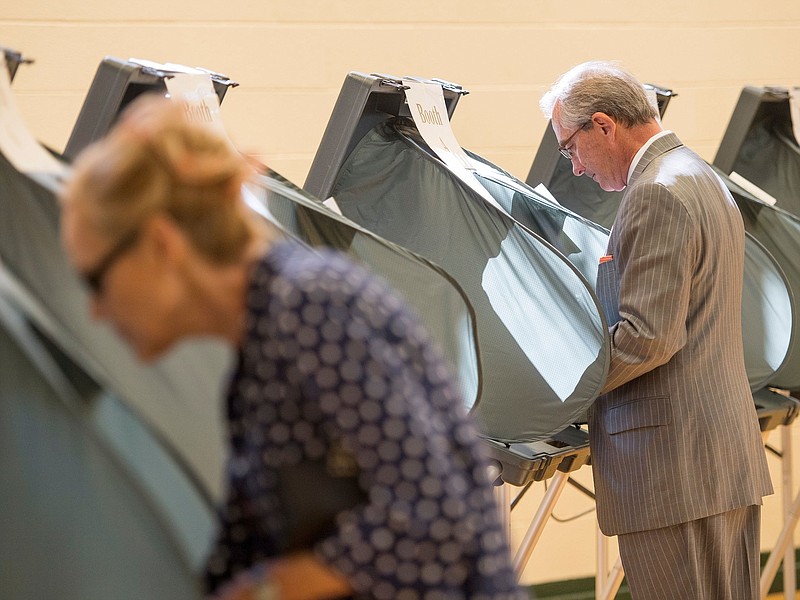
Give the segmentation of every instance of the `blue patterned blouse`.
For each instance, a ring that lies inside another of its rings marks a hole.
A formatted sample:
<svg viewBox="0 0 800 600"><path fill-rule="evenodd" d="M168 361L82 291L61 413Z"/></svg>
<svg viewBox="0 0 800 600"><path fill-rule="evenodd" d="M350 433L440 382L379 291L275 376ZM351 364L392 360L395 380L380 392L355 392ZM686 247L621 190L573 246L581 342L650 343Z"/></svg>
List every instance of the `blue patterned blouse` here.
<svg viewBox="0 0 800 600"><path fill-rule="evenodd" d="M309 465L352 461L358 493L350 494L352 506L340 512L309 546L319 558L349 578L358 598L393 599L521 599L529 597L516 584L480 441L472 420L465 413L449 368L420 324L381 280L333 251L313 251L289 241L274 245L255 268L247 297L248 321L237 367L230 384L227 403L231 455L227 463L228 496L221 515L222 530L207 565L207 582L211 590L237 573L290 549L305 504L324 503L340 492L327 490L336 477L319 476Z"/></svg>

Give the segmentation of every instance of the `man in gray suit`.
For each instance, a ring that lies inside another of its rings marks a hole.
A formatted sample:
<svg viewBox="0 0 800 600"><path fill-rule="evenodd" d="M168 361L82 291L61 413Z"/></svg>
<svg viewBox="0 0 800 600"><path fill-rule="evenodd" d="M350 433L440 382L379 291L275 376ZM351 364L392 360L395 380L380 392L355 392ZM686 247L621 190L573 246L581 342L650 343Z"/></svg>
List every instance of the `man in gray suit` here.
<svg viewBox="0 0 800 600"><path fill-rule="evenodd" d="M589 413L589 431L599 524L605 535L617 535L623 564L634 599L754 599L758 597L760 513L762 497L773 492L744 364L741 319L744 236L743 221L729 192L705 162L660 125L657 109L638 80L612 63L592 62L577 66L561 77L541 100L541 109L551 121L562 153L572 161L574 175L588 175L606 191L625 190L598 276L598 293L609 320L612 349L608 381Z"/></svg>

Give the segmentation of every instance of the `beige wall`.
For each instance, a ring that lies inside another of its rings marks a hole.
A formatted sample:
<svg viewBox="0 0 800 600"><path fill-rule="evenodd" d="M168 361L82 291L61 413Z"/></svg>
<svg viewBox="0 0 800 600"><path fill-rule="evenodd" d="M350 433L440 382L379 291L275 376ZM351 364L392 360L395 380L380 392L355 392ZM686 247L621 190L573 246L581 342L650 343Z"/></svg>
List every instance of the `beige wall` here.
<svg viewBox="0 0 800 600"><path fill-rule="evenodd" d="M92 0L6 2L0 15L0 44L16 48L37 61L19 73L14 88L35 135L56 149L63 149L97 66L104 54L202 66L225 74L242 84L225 99L222 112L234 139L244 149L254 152L294 182L302 184L344 77L349 70L442 78L459 83L471 92L459 105L452 124L461 143L524 179L545 126L536 106L540 94L557 75L579 61L596 58L618 59L642 79L674 89L679 95L669 108L664 122L707 159L712 159L742 85L800 84L800 63L795 59L800 30L800 3L788 1L672 0L655 4L626 0L603 4L588 0L424 1L396 2L308 0L288 2L234 0L205 2L143 0L127 3Z"/></svg>
<svg viewBox="0 0 800 600"><path fill-rule="evenodd" d="M227 75L242 84L227 95L221 112L235 142L302 186L345 74L350 70L442 78L459 83L472 93L460 101L452 126L461 144L525 179L545 126L537 108L537 99L556 76L577 62L594 58L616 59L644 80L674 89L679 94L668 109L664 122L705 158L712 160L742 85L800 85L800 62L796 53L800 36L800 3L793 0L670 0L656 4L630 0L605 3L585 0L429 1L398 2L307 0L288 2L235 0L204 2L142 0L129 3L78 0L7 2L0 13L0 45L12 47L37 62L20 70L13 87L29 127L40 140L58 151L64 148L98 63L104 56L133 57L205 67ZM550 522L525 575L526 581L546 581L591 575L594 567L594 515L566 523ZM514 514L514 536L518 539L542 495L539 483ZM577 514L592 504L568 487L555 511L560 517ZM770 499L765 508L764 545L769 548L779 529L778 501ZM585 467L575 476L590 486L591 472ZM781 485L777 461L771 458L777 487Z"/></svg>

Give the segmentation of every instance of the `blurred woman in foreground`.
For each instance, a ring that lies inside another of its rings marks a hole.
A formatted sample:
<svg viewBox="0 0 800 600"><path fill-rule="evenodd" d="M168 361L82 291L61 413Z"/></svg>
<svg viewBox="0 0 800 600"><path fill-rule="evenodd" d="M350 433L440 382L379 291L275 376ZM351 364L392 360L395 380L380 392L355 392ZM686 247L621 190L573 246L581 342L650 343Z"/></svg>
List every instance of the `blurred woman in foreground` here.
<svg viewBox="0 0 800 600"><path fill-rule="evenodd" d="M93 315L110 322L143 360L155 360L184 337L213 336L227 341L239 353L225 399L230 451L227 463L227 499L220 511L220 533L206 567L207 592L226 598L493 598L527 598L515 582L478 435L464 411L449 369L419 323L383 282L339 254L309 249L286 239L245 207L240 191L254 170L222 135L202 124L188 123L178 102L146 96L134 102L111 133L81 154L63 194L62 238L70 260L90 290ZM351 504L301 542L296 507L285 485L293 473L309 473L307 500L325 503L342 481L354 481Z"/></svg>

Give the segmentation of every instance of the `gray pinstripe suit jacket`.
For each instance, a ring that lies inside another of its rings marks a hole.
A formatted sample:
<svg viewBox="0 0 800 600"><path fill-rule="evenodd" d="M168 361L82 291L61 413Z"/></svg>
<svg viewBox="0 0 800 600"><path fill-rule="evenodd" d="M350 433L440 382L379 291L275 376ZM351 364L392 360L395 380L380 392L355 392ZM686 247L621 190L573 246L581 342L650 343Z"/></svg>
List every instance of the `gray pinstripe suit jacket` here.
<svg viewBox="0 0 800 600"><path fill-rule="evenodd" d="M655 141L644 153L629 182L610 236L608 252L614 259L600 265L597 291L604 305L615 305L621 320L609 319L612 342L611 364L605 392L589 410L589 432L600 528L607 536L665 527L757 503L772 490L755 409L744 367L741 321L744 232L741 216L730 194L708 165L671 133Z"/></svg>

